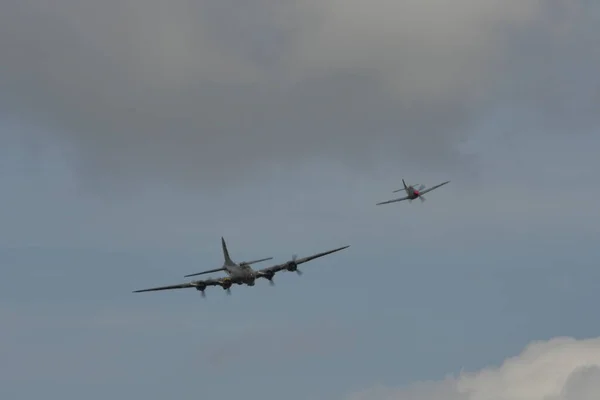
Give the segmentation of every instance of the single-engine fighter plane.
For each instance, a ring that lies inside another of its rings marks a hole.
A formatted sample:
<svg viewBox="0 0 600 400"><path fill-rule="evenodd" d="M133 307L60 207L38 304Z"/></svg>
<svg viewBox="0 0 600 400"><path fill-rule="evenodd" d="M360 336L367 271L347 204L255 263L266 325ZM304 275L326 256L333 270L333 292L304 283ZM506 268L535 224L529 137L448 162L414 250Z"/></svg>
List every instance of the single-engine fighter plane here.
<svg viewBox="0 0 600 400"><path fill-rule="evenodd" d="M415 189L414 185L406 185L406 184L403 178L402 180L404 188L393 191L394 193L399 192L403 190L406 192L407 196L378 203L375 205L380 205L392 203L407 200L410 202L418 197L423 203L426 199L422 196L425 194L450 182L451 181L447 181L426 189L424 185L421 184L418 189Z"/></svg>
<svg viewBox="0 0 600 400"><path fill-rule="evenodd" d="M259 270L255 270L250 267L250 264L268 260L273 258L257 260L249 262L235 263L230 257L225 241L222 237L222 248L224 259L224 263L222 267L193 274L185 275L188 277L220 271L224 271L229 275L223 278L194 281L182 284L154 288L134 291L134 293L188 288L195 288L204 294L204 290L209 286L220 286L230 294L230 288L233 284L254 286L256 279L261 278L268 279L271 285L274 285L273 278L277 272L285 270L293 272L294 270L299 276L303 273L298 269L298 265L350 247L346 246L298 259L294 255L290 261Z"/></svg>

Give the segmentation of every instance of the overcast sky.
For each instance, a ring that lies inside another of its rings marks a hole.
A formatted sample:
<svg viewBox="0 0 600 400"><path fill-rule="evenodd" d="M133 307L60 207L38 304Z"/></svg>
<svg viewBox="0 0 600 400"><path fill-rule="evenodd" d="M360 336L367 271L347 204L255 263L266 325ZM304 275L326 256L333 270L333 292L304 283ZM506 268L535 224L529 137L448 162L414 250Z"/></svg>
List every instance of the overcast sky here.
<svg viewBox="0 0 600 400"><path fill-rule="evenodd" d="M0 398L31 399L181 398L326 400L595 400L600 393L599 255L600 227L600 134L600 5L596 1L512 0L343 1L123 0L4 0L0 5L0 180L3 206L0 210ZM214 287L203 300L196 291L131 294L132 290L184 281L183 275L221 265L220 236L226 237L234 261L273 256L276 263L349 244L350 249L304 265L304 276L281 272L274 288L261 281L253 288L233 287L231 297ZM402 179L429 186L448 180L452 183L427 195L427 201L374 206L395 196Z"/></svg>

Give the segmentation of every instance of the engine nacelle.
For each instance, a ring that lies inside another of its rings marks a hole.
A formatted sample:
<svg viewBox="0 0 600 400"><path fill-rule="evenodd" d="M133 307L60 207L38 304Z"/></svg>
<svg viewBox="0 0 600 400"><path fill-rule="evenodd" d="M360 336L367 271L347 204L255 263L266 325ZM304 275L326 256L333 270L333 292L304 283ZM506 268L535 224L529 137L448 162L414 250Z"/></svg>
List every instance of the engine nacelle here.
<svg viewBox="0 0 600 400"><path fill-rule="evenodd" d="M296 271L298 266L297 265L295 262L290 262L289 264L288 262L287 268L286 266L287 271L293 272Z"/></svg>
<svg viewBox="0 0 600 400"><path fill-rule="evenodd" d="M199 284L195 286L196 290L200 291L204 291L206 289L206 285L202 284Z"/></svg>
<svg viewBox="0 0 600 400"><path fill-rule="evenodd" d="M222 284L223 289L229 289L232 285L232 281L228 279L225 279L221 281L221 286Z"/></svg>
<svg viewBox="0 0 600 400"><path fill-rule="evenodd" d="M271 271L269 272L263 272L261 276L269 280L272 280L275 274L275 273Z"/></svg>

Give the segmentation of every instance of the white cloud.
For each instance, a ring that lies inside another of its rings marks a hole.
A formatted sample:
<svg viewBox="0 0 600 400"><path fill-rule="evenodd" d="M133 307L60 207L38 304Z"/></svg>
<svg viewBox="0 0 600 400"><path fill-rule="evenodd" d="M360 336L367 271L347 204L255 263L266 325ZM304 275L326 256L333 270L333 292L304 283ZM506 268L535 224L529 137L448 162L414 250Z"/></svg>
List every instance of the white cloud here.
<svg viewBox="0 0 600 400"><path fill-rule="evenodd" d="M505 360L500 367L489 367L477 372L460 374L457 378L452 377L440 382L424 382L400 389L378 387L348 396L348 400L532 400L597 400L600 396L600 338L581 340L560 337L548 341L531 343L520 355Z"/></svg>

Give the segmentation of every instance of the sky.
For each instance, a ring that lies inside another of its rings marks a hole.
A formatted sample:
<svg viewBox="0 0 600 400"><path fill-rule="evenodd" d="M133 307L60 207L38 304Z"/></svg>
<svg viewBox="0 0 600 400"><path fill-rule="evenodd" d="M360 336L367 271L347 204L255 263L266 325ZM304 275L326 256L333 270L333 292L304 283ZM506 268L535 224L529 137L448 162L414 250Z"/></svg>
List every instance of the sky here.
<svg viewBox="0 0 600 400"><path fill-rule="evenodd" d="M180 398L327 400L589 400L600 395L600 321L596 318L599 295L600 185L599 179L600 44L600 4L592 1L517 0L395 1L242 1L72 0L4 0L0 6L0 184L3 192L0 220L0 398L15 400L33 399ZM184 282L183 275L221 266L220 236L224 236L234 261L273 257L276 263L346 245L351 248L304 265L302 277L284 272L275 276L276 286L234 287L229 297L219 288L208 289L204 300L195 290L136 294L132 290ZM430 186L450 179L451 183L426 195L427 201L374 206L393 197L403 180Z"/></svg>

